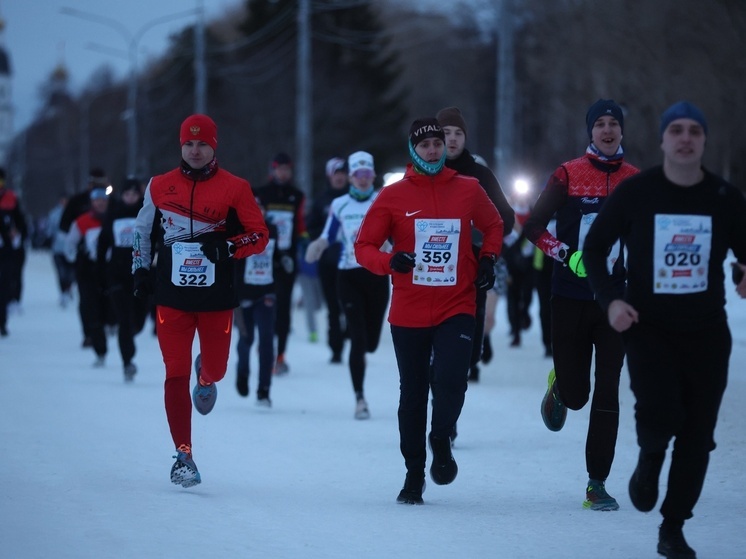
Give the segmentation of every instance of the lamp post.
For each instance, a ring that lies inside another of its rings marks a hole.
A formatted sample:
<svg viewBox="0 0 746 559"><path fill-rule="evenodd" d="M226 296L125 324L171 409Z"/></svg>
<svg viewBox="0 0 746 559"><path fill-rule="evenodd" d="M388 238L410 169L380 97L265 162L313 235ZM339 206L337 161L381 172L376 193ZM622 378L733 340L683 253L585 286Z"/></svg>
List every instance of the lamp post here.
<svg viewBox="0 0 746 559"><path fill-rule="evenodd" d="M515 79L514 24L513 0L502 0L498 12L498 24L496 29L497 67L496 101L495 150L495 164L499 175L505 177L512 173L515 120Z"/></svg>
<svg viewBox="0 0 746 559"><path fill-rule="evenodd" d="M311 132L312 120L311 30L311 0L299 0L297 18L298 34L297 57L296 130L296 169L295 173L296 183L306 196L310 197L313 193L312 178L312 146L313 136Z"/></svg>
<svg viewBox="0 0 746 559"><path fill-rule="evenodd" d="M69 7L62 7L59 11L63 14L105 25L114 30L124 39L127 47L127 56L129 63L129 75L126 113L128 138L127 161L126 167L128 175L135 175L137 170L137 141L138 131L137 124L138 70L137 57L139 43L146 31L157 25L169 22L176 19L200 13L198 9L184 11L158 17L144 24L133 33L123 24L116 19Z"/></svg>

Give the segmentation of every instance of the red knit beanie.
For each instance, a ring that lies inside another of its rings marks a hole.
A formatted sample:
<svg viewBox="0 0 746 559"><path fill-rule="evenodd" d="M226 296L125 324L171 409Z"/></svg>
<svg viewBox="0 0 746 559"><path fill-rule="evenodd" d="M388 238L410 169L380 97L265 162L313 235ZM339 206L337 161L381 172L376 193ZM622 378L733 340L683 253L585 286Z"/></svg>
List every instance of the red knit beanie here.
<svg viewBox="0 0 746 559"><path fill-rule="evenodd" d="M202 141L209 145L215 150L217 146L217 127L214 121L208 116L201 114L193 114L185 119L181 125L180 132L180 145L184 145L188 141L193 140Z"/></svg>

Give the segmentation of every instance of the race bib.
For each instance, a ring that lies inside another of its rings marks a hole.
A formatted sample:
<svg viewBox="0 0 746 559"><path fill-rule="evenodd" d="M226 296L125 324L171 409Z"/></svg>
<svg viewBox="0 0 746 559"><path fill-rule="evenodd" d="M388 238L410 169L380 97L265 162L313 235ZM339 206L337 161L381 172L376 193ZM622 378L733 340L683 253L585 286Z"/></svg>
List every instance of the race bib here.
<svg viewBox="0 0 746 559"><path fill-rule="evenodd" d="M706 291L708 287L708 271L712 239L712 223L711 216L693 215L677 215L657 214L655 218L655 232L653 262L654 277L653 282L653 293L670 294L683 294Z"/></svg>
<svg viewBox="0 0 746 559"><path fill-rule="evenodd" d="M172 257L172 263L171 280L174 285L181 287L208 287L214 284L215 280L215 265L207 259L201 250L200 243L186 243L178 242L171 245Z"/></svg>
<svg viewBox="0 0 746 559"><path fill-rule="evenodd" d="M246 260L245 269L243 279L244 283L248 285L268 285L273 283L273 255L276 243L275 239L269 239L268 243L265 249L262 253L249 256Z"/></svg>
<svg viewBox="0 0 746 559"><path fill-rule="evenodd" d="M136 218L132 217L133 218L123 218L114 220L112 224L114 246L119 247L132 247L134 239L134 231Z"/></svg>
<svg viewBox="0 0 746 559"><path fill-rule="evenodd" d="M90 228L85 233L84 241L85 249L89 259L96 262L97 256L97 249L98 241L102 227L98 227Z"/></svg>
<svg viewBox="0 0 746 559"><path fill-rule="evenodd" d="M415 232L415 248L416 258L412 282L417 285L438 286L451 286L456 284L457 280L459 238L460 234L460 219L419 219L414 222Z"/></svg>
<svg viewBox="0 0 746 559"><path fill-rule="evenodd" d="M269 210L266 214L267 220L277 227L277 247L281 250L287 250L291 247L293 239L294 223L294 212L287 210Z"/></svg>

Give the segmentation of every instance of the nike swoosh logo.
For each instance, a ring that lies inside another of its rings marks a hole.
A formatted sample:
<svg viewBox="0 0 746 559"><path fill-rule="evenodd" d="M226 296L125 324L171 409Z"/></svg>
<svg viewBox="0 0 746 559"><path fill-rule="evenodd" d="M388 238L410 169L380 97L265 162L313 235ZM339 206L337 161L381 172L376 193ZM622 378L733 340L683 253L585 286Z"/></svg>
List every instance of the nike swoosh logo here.
<svg viewBox="0 0 746 559"><path fill-rule="evenodd" d="M163 324L165 321L166 320L162 318L160 311L158 311L158 319L160 324Z"/></svg>
<svg viewBox="0 0 746 559"><path fill-rule="evenodd" d="M228 324L225 330L223 331L227 334L229 334L231 330L232 323L232 319L229 319Z"/></svg>
<svg viewBox="0 0 746 559"><path fill-rule="evenodd" d="M416 210L418 211L410 212L405 212L405 216L408 217L409 217L421 212L423 210Z"/></svg>

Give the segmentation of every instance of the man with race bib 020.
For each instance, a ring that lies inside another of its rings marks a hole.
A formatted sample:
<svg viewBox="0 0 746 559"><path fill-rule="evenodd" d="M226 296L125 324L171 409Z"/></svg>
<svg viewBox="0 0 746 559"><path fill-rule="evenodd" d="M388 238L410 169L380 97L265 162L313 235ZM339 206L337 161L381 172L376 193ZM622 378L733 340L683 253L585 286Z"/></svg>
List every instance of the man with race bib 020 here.
<svg viewBox="0 0 746 559"><path fill-rule="evenodd" d="M200 355L195 364L197 378L192 395L195 407L203 416L212 410L217 396L216 384L226 374L231 338L233 311L238 302L234 276L234 260L262 252L268 241L268 230L248 182L220 168L215 155L217 144L217 126L207 115L195 114L185 119L180 127L181 165L169 172L152 178L146 189L143 206L136 219L133 247L133 268L135 296L146 297L153 289L156 306L156 329L166 371L165 390L165 407L171 433L177 452L171 474L171 482L188 488L201 482L201 477L192 458L190 380L193 339L196 331L200 342ZM157 265L151 278L151 266L157 255Z"/></svg>
<svg viewBox="0 0 746 559"><path fill-rule="evenodd" d="M663 519L659 529L657 552L668 558L696 559L696 555L683 536L683 523L691 518L704 484L710 453L716 446L714 435L721 401L727 382L732 340L725 309L724 262L731 250L737 261L732 263L737 295L746 297L746 198L736 187L701 166L708 130L704 113L693 104L683 100L669 107L661 116L660 133L663 163L624 181L607 200L587 234L583 258L591 285L611 327L623 335L631 388L636 400L635 414L639 459L628 486L631 503L641 512L649 512L658 504L659 478L669 444L673 442L665 494L659 510ZM627 288L622 297L612 286L605 265L608 248L620 237L627 249Z"/></svg>
<svg viewBox="0 0 746 559"><path fill-rule="evenodd" d="M450 437L464 403L475 324L476 289L489 290L494 283L494 264L502 246L503 222L496 208L476 179L460 175L444 166L446 156L444 132L435 117L414 120L409 133L409 153L411 160L403 179L382 189L365 216L355 244L355 255L360 264L378 275L392 274L392 295L389 318L400 377L400 396L398 413L401 449L407 471L405 483L396 501L406 504L421 504L425 481L427 415L429 394L432 390L433 409L429 441L433 456L430 472L432 481L441 486L455 480L458 468L452 455ZM471 223L484 235L478 261L471 247ZM394 245L392 254L381 252L380 248L387 239Z"/></svg>

